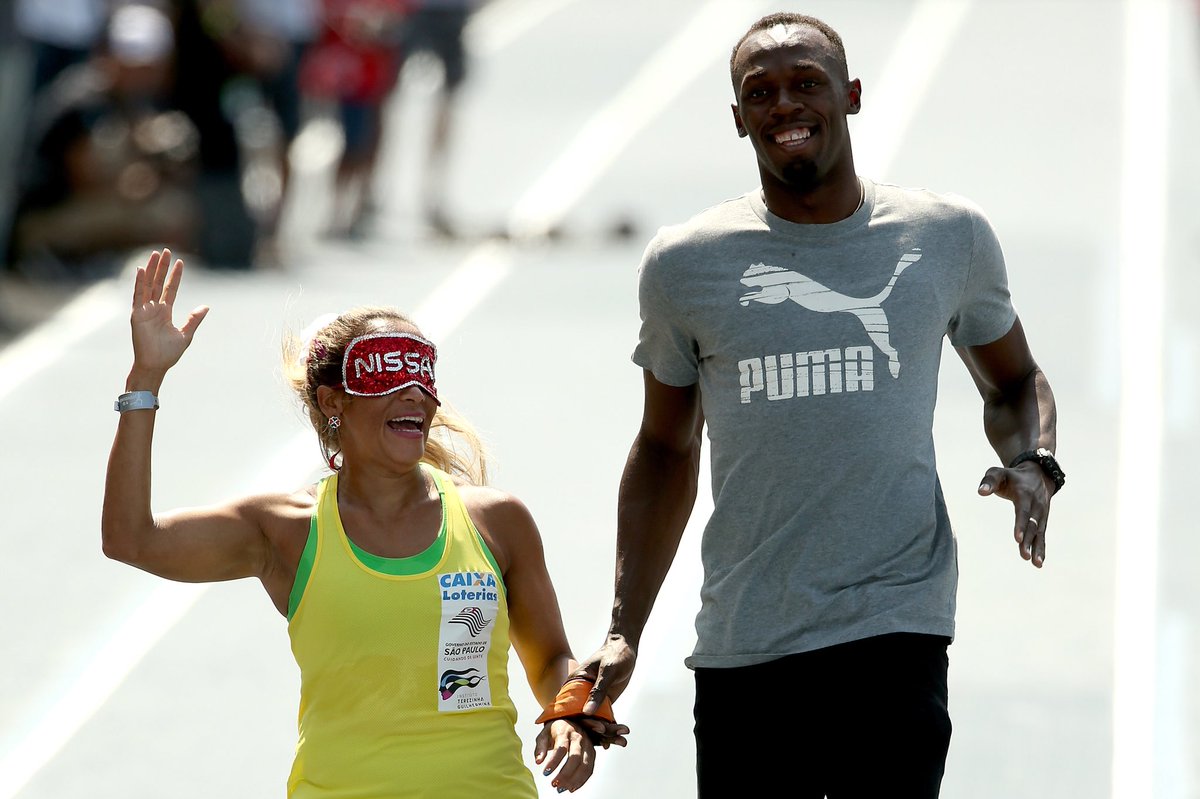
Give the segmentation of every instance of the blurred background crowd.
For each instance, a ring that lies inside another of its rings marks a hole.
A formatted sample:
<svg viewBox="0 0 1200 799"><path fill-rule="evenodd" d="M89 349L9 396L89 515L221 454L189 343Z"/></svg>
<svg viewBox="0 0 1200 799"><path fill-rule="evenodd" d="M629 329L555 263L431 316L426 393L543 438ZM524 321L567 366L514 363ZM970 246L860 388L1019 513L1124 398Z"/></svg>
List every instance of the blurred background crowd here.
<svg viewBox="0 0 1200 799"><path fill-rule="evenodd" d="M440 196L455 93L467 74L462 30L480 0L6 0L0 4L0 162L0 293L14 283L77 285L111 274L133 252L165 245L212 269L266 268L280 263L280 225L289 192L289 149L304 125L315 119L336 124L342 135L328 218L314 221L329 236L356 238L367 234L376 208L373 180L385 119L383 108L409 55L424 51L442 66L423 180L422 223L432 235L450 237L456 234ZM18 324L0 301L0 331Z"/></svg>

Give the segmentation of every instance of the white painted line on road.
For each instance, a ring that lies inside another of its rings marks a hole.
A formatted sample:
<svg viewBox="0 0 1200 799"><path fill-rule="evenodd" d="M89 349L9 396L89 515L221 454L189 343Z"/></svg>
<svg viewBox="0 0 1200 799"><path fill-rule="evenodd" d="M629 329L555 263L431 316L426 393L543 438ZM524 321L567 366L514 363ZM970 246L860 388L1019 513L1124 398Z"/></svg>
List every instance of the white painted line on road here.
<svg viewBox="0 0 1200 799"><path fill-rule="evenodd" d="M79 729L99 710L132 669L170 628L185 614L203 592L205 586L174 583L164 583L156 588L120 625L116 631L94 655L79 675L28 735L0 760L0 797L8 799L17 795L35 774L53 758Z"/></svg>
<svg viewBox="0 0 1200 799"><path fill-rule="evenodd" d="M577 0L491 0L473 14L464 32L467 47L472 54L479 57L488 57L505 48L549 17Z"/></svg>
<svg viewBox="0 0 1200 799"><path fill-rule="evenodd" d="M512 252L510 248L498 243L485 243L475 248L461 265L439 285L412 313L412 318L426 335L434 341L442 341L479 307L490 293L507 278L512 269Z"/></svg>
<svg viewBox="0 0 1200 799"><path fill-rule="evenodd" d="M861 120L861 128L856 126L853 136L855 162L859 173L884 181L919 105L919 101L931 83L941 62L970 10L973 0L950 2L943 0L920 0L912 10L905 27L895 39L895 46L873 86L868 83L863 85L863 109L857 120Z"/></svg>
<svg viewBox="0 0 1200 799"><path fill-rule="evenodd" d="M116 284L110 280L93 285L74 298L50 318L19 338L0 352L0 400L18 388L26 381L52 364L64 362L66 352L119 313L121 307ZM127 295L132 299L132 287Z"/></svg>
<svg viewBox="0 0 1200 799"><path fill-rule="evenodd" d="M1158 622L1158 585L1163 417L1163 325L1169 109L1169 0L1125 0L1125 45L1119 239L1119 335L1121 383L1118 427L1115 568L1116 572L1114 645L1112 793L1113 799L1143 799L1154 796Z"/></svg>
<svg viewBox="0 0 1200 799"><path fill-rule="evenodd" d="M745 0L709 0L676 36L646 62L631 81L584 125L577 136L536 183L515 204L509 218L509 230L515 238L535 238L547 234L610 167L626 146L717 58L727 57L730 33L750 21Z"/></svg>

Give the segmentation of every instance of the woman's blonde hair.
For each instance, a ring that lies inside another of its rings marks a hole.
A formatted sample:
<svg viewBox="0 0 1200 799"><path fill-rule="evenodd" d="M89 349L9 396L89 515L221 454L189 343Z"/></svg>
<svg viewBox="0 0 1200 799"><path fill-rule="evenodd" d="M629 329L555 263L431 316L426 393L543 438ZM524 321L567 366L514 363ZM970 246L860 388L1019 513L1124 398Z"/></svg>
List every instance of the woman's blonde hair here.
<svg viewBox="0 0 1200 799"><path fill-rule="evenodd" d="M345 350L353 339L371 332L391 331L420 333L419 328L408 318L393 308L377 306L365 306L352 309L334 318L318 320L309 336L286 334L283 341L283 370L285 378L308 414L309 420L317 434L323 456L332 469L340 449L338 430L330 427L318 404L317 391L318 386L339 386L342 379L342 363ZM421 461L475 484L483 484L487 482L488 458L481 439L470 423L446 406L444 402L435 412Z"/></svg>

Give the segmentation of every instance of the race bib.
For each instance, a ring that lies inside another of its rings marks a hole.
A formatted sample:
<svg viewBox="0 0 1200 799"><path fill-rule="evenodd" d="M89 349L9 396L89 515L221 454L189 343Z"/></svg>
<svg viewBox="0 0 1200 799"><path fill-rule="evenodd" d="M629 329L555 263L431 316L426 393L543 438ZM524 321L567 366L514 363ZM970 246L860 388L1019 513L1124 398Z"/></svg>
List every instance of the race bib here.
<svg viewBox="0 0 1200 799"><path fill-rule="evenodd" d="M499 590L495 575L490 572L455 572L438 575L441 604L438 668L438 708L440 712L456 712L492 706L488 668L488 661L493 631L499 610Z"/></svg>

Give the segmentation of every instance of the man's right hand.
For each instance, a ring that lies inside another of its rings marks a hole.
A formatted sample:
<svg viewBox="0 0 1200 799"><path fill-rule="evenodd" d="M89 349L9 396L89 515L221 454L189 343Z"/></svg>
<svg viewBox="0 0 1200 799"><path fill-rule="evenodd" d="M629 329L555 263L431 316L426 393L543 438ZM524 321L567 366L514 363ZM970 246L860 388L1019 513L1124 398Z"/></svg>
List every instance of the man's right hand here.
<svg viewBox="0 0 1200 799"><path fill-rule="evenodd" d="M581 661L581 666L573 673L572 677L584 676L593 681L594 684L584 708L584 712L590 714L596 711L606 695L614 703L625 690L633 672L636 662L636 650L622 635L610 634L603 646L589 657Z"/></svg>

